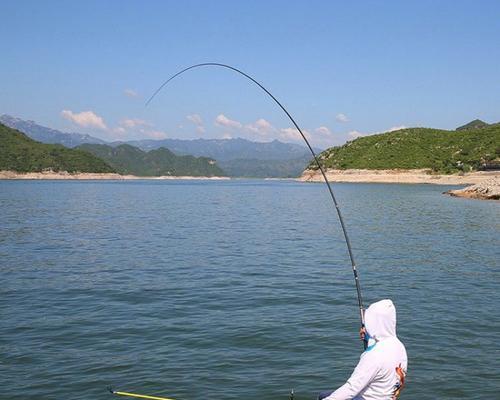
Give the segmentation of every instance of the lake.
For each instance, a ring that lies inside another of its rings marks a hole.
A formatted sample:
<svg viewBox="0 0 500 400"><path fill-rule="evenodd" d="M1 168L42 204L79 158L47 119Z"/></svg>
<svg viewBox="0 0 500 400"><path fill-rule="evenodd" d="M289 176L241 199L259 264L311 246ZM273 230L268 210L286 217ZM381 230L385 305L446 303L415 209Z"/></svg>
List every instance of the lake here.
<svg viewBox="0 0 500 400"><path fill-rule="evenodd" d="M236 399L287 400L292 387L298 400L314 400L319 390L335 389L348 378L362 351L355 288L348 256L338 220L324 185L284 181L235 180L227 181L0 181L0 379L1 399L110 399L105 387L178 399ZM333 184L353 246L366 305L382 298L392 298L398 310L398 335L408 348L409 366L407 385L401 399L494 399L500 395L500 240L500 203L456 198L441 195L449 186L381 184Z"/></svg>

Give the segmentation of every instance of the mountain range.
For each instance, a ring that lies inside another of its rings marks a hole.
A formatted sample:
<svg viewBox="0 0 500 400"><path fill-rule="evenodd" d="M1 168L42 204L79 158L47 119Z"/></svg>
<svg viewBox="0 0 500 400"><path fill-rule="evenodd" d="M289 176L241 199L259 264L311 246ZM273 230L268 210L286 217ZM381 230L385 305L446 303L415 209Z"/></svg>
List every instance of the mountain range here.
<svg viewBox="0 0 500 400"><path fill-rule="evenodd" d="M0 122L24 133L33 139L45 143L54 143L61 144L67 147L76 147L83 144L103 144L115 147L125 144L136 147L146 152L164 147L177 155L189 155L217 160L218 164L229 176L238 177L297 177L304 170L311 158L309 151L305 146L291 143L286 143L276 140L269 142L255 142L240 138L228 139L198 139L192 140L172 139L154 140L148 139L142 140L107 142L94 136L76 133L67 133L39 125L33 121L28 121L4 114L0 116Z"/></svg>
<svg viewBox="0 0 500 400"><path fill-rule="evenodd" d="M296 144L282 142L278 140L274 140L270 142L255 142L241 138L234 138L232 139L198 139L190 140L174 139L152 140L141 140L122 142L113 142L109 144L113 146L125 143L147 151L164 147L177 154L210 157L219 161L225 161L239 159L270 160L284 160L297 159L302 157L309 152L304 146Z"/></svg>
<svg viewBox="0 0 500 400"><path fill-rule="evenodd" d="M129 174L139 176L221 176L225 175L213 160L205 157L179 156L164 148L153 150L146 152L136 147L124 144L116 147L100 144L83 144L71 149L60 144L51 144L41 143L30 138L23 133L0 123L0 171L28 172L59 171L64 171L72 173L119 173L123 175Z"/></svg>
<svg viewBox="0 0 500 400"><path fill-rule="evenodd" d="M0 123L24 133L33 140L48 144L60 144L66 147L72 148L84 143L95 143L102 144L107 143L103 140L86 134L74 133L67 133L39 125L33 121L29 120L25 120L5 114L0 116Z"/></svg>
<svg viewBox="0 0 500 400"><path fill-rule="evenodd" d="M226 175L212 159L204 157L195 157L190 155L180 156L163 147L146 152L136 147L126 144L113 147L108 145L86 143L75 148L89 153L104 161L119 173L123 175L148 176L203 176L205 177L220 176Z"/></svg>

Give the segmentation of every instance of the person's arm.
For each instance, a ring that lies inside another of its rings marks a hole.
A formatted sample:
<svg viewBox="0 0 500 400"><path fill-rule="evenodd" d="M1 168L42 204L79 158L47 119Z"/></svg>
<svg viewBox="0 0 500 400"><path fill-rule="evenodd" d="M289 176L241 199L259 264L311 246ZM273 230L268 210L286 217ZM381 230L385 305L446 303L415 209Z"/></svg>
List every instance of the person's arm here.
<svg viewBox="0 0 500 400"><path fill-rule="evenodd" d="M370 351L362 354L359 362L352 374L345 384L339 388L324 400L348 400L352 399L364 390L375 377L379 369L378 364Z"/></svg>

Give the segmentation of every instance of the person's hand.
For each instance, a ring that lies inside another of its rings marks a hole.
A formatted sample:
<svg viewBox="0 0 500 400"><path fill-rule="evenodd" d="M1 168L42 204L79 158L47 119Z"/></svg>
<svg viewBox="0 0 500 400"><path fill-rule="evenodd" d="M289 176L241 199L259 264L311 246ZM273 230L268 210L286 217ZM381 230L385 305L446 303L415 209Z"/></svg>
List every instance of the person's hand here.
<svg viewBox="0 0 500 400"><path fill-rule="evenodd" d="M365 327L361 327L359 331L359 333L361 341L364 341L366 336L366 329Z"/></svg>

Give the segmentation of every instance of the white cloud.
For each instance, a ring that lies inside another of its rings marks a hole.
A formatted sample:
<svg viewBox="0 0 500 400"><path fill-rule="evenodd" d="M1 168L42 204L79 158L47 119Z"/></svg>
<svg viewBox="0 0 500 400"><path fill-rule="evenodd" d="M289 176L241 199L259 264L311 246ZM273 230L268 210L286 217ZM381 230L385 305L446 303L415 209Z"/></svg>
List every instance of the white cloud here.
<svg viewBox="0 0 500 400"><path fill-rule="evenodd" d="M198 114L190 114L192 115L188 115L186 118L195 125L196 125L196 129L198 133L205 133L206 130L205 129L202 117Z"/></svg>
<svg viewBox="0 0 500 400"><path fill-rule="evenodd" d="M243 125L239 122L228 118L224 115L223 114L219 114L216 118L215 120L215 124L222 127L233 129L241 129Z"/></svg>
<svg viewBox="0 0 500 400"><path fill-rule="evenodd" d="M223 114L219 114L215 120L215 125L221 127L228 129L233 133L231 135L225 131L223 138L232 138L236 130L241 135L250 139L250 140L258 138L265 140L279 139L286 141L301 141L303 140L297 129L293 128L284 128L280 129L272 125L270 122L263 118L259 118L254 122L245 125L238 121L230 119ZM327 127L319 127L319 132L323 134L331 134ZM304 133L309 140L312 136L308 130L303 130Z"/></svg>
<svg viewBox="0 0 500 400"><path fill-rule="evenodd" d="M290 128L284 128L280 129L280 136L283 140L287 140L302 141L303 139L299 131L295 128L288 127ZM302 131L305 137L309 140L310 140L311 136L310 132L306 130L302 129Z"/></svg>
<svg viewBox="0 0 500 400"><path fill-rule="evenodd" d="M121 120L117 126L109 127L104 122L103 118L90 111L75 113L69 110L63 110L61 113L62 117L82 127L91 127L98 128L104 131L108 139L116 139L125 140L145 138L158 139L164 139L168 137L167 133L163 131L155 129L153 124L144 120L137 118L126 118Z"/></svg>
<svg viewBox="0 0 500 400"><path fill-rule="evenodd" d="M168 137L167 133L163 131L153 129L145 128L140 128L138 131L140 139L146 137L152 139L164 139ZM137 137L137 132L135 136Z"/></svg>
<svg viewBox="0 0 500 400"><path fill-rule="evenodd" d="M124 95L128 97L138 97L138 93L132 89L125 89L123 92Z"/></svg>
<svg viewBox="0 0 500 400"><path fill-rule="evenodd" d="M407 127L403 125L399 126L395 126L390 128L389 130L385 131L386 132L391 132L403 129L406 129ZM381 133L383 132L378 132Z"/></svg>
<svg viewBox="0 0 500 400"><path fill-rule="evenodd" d="M338 113L335 118L337 122L339 122L344 123L349 122L349 118L344 114L342 113Z"/></svg>
<svg viewBox="0 0 500 400"><path fill-rule="evenodd" d="M117 128L113 128L112 132L118 134L125 134L126 132L126 130L122 127L115 127Z"/></svg>
<svg viewBox="0 0 500 400"><path fill-rule="evenodd" d="M164 139L168 137L167 133L163 131L155 129L153 124L147 121L141 119L135 118L126 118L121 120L119 126L111 130L115 135L123 137L127 137L129 139L143 138L158 139Z"/></svg>
<svg viewBox="0 0 500 400"><path fill-rule="evenodd" d="M94 112L90 111L85 111L78 113L74 113L70 110L63 110L61 113L62 117L80 126L85 127L92 127L104 130L108 129L102 117L98 116Z"/></svg>
<svg viewBox="0 0 500 400"><path fill-rule="evenodd" d="M144 134L148 137L152 139L164 139L168 137L168 136L165 132L156 130L145 130L141 132Z"/></svg>
<svg viewBox="0 0 500 400"><path fill-rule="evenodd" d="M401 125L399 126L394 126L386 130L381 131L377 131L370 133L363 133L356 130L351 131L347 134L350 140L353 140L359 137L364 136L379 134L396 131L398 130L405 129L408 127Z"/></svg>
<svg viewBox="0 0 500 400"><path fill-rule="evenodd" d="M232 139L232 136L228 133L224 133L222 137L224 139Z"/></svg>
<svg viewBox="0 0 500 400"><path fill-rule="evenodd" d="M120 125L124 127L129 129L138 127L143 126L151 126L153 125L143 120L135 118L126 118L128 119L123 119L120 123Z"/></svg>
<svg viewBox="0 0 500 400"><path fill-rule="evenodd" d="M348 134L347 134L350 139L355 139L362 136L365 136L366 134L360 132L355 130L348 132Z"/></svg>
<svg viewBox="0 0 500 400"><path fill-rule="evenodd" d="M187 119L196 125L202 125L203 123L202 117L198 114L191 114L186 117Z"/></svg>
<svg viewBox="0 0 500 400"><path fill-rule="evenodd" d="M323 136L332 136L333 134L330 129L324 126L321 126L315 129L315 133L317 133Z"/></svg>
<svg viewBox="0 0 500 400"><path fill-rule="evenodd" d="M246 124L230 119L223 114L219 114L215 120L215 125L227 129L223 134L223 138L229 138L237 136L245 137L251 140L259 140L267 141L277 139L286 142L303 142L303 138L295 127L280 128L276 127L267 120L263 118L258 119L252 123ZM331 143L334 139L334 134L327 126L321 126L311 131L304 129L302 131L307 139L316 146L323 146Z"/></svg>
<svg viewBox="0 0 500 400"><path fill-rule="evenodd" d="M254 122L255 123L245 125L245 129L260 136L268 137L269 136L276 133L276 128L268 121L262 118L261 118Z"/></svg>

